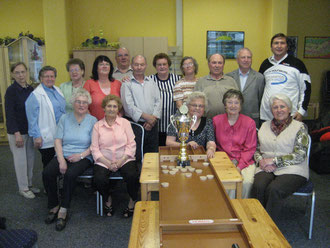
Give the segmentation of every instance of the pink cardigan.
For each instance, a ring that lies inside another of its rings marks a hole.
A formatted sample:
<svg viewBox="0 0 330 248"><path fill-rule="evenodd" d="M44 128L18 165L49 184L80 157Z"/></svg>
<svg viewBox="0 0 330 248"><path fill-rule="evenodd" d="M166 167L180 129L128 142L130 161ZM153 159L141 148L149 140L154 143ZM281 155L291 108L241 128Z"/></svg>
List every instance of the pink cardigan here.
<svg viewBox="0 0 330 248"><path fill-rule="evenodd" d="M118 116L116 119L115 123L111 126L108 125L104 118L96 123L93 128L91 150L95 163L107 168L107 166L97 160L103 156L111 161L115 161L120 159L123 155L127 155L128 159L124 163L135 160L136 145L135 138L131 125L129 121L123 118Z"/></svg>
<svg viewBox="0 0 330 248"><path fill-rule="evenodd" d="M221 151L225 151L231 160L235 159L238 163L237 168L238 166L241 170L250 165L254 163L253 156L256 150L257 143L256 124L250 117L240 114L238 119L234 125L232 126L229 125L227 114L222 114L214 117L213 122L214 130L215 130L217 150Z"/></svg>

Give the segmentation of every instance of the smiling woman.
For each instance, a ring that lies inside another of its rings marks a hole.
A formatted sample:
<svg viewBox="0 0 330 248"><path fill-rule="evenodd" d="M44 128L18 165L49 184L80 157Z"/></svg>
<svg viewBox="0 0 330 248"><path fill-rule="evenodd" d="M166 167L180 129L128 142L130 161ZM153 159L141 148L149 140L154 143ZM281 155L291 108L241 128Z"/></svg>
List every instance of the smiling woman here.
<svg viewBox="0 0 330 248"><path fill-rule="evenodd" d="M84 172L88 167L92 165L92 159L89 148L91 143L91 138L93 127L96 122L96 118L88 114L88 106L91 102L91 98L89 93L85 89L79 88L72 96L71 101L73 108L73 112L70 112L62 116L57 126L55 138L55 143L56 157L53 158L43 171L43 181L47 192L49 213L45 221L47 225L51 223L57 218L56 229L58 232L65 228L67 220L67 210L70 206L72 195L75 185L76 178ZM62 194L58 197L58 182L57 177L62 174L64 177Z"/></svg>
<svg viewBox="0 0 330 248"><path fill-rule="evenodd" d="M90 113L94 116L99 120L104 117L104 111L101 106L104 97L111 94L120 97L120 93L121 83L120 81L114 79L112 75L114 70L113 64L110 59L106 56L100 54L95 60L93 64L92 74L91 79L86 81L85 85L83 87L90 93L92 98L92 102L89 108Z"/></svg>
<svg viewBox="0 0 330 248"><path fill-rule="evenodd" d="M214 155L216 147L215 142L214 131L211 119L207 119L206 117L203 117L205 108L207 103L207 100L205 94L201 92L194 92L189 95L187 100L188 110L188 115L191 117L195 115L197 119L196 123L191 128L187 142L188 145L195 149L199 146L206 148L208 158L212 158ZM168 128L166 142L167 146L179 147L180 143L174 126L171 123Z"/></svg>
<svg viewBox="0 0 330 248"><path fill-rule="evenodd" d="M63 95L59 88L54 85L57 73L57 70L53 67L49 66L45 66L40 70L39 75L40 85L35 89L25 102L26 112L29 125L29 134L34 140L34 144L35 148L38 148L41 154L43 166L45 168L55 155L54 144L54 139L56 131L56 126L60 118L65 112L65 100Z"/></svg>
<svg viewBox="0 0 330 248"><path fill-rule="evenodd" d="M34 193L38 193L40 189L32 188L32 181L34 162L34 158L33 139L28 134L28 125L25 108L25 102L34 89L31 86L27 84L27 66L22 62L18 62L11 67L12 76L14 80L13 84L8 87L5 96L6 124L10 149L13 155L16 175L20 194L26 198L31 199L35 197Z"/></svg>
<svg viewBox="0 0 330 248"><path fill-rule="evenodd" d="M75 58L69 60L66 65L66 68L69 73L71 80L72 81L66 82L61 84L59 88L60 88L66 100L66 113L71 112L73 111L73 107L70 101L72 96L78 89L83 87L85 82L83 76L84 78L85 70L85 66L82 60L78 59L79 58Z"/></svg>
<svg viewBox="0 0 330 248"><path fill-rule="evenodd" d="M186 101L188 96L193 92L195 85L197 81L196 75L198 71L198 64L196 60L192 57L184 57L181 61L180 68L184 76L184 77L177 81L173 90L173 99L176 103L176 108L180 108L182 104Z"/></svg>
<svg viewBox="0 0 330 248"><path fill-rule="evenodd" d="M154 56L153 62L153 66L156 68L157 72L155 75L150 76L156 83L159 89L162 102L162 110L160 119L159 123L159 146L164 146L166 142L166 129L170 122L170 116L176 112L176 106L173 100L173 91L175 84L180 78L179 76L172 73L169 73L169 69L171 65L171 61L168 55L163 53L159 53Z"/></svg>
<svg viewBox="0 0 330 248"><path fill-rule="evenodd" d="M263 123L258 133L259 146L254 156L257 165L258 165L252 190L252 195L261 202L271 217L276 220L280 216L281 207L283 203L283 199L297 191L306 181L309 177L309 172L307 160L307 151L309 143L307 129L303 123L295 120L290 115L292 108L292 103L289 97L284 94L278 93L270 97L269 103L274 119Z"/></svg>
<svg viewBox="0 0 330 248"><path fill-rule="evenodd" d="M111 185L109 181L109 177L111 172L119 171L127 185L127 189L130 199L128 206L123 213L123 217L129 217L133 214L135 202L137 201L139 185L139 171L135 160L136 144L134 139L135 137L130 122L118 115L122 108L122 103L120 97L113 95L107 95L102 102L102 108L104 109L105 117L94 125L91 149L95 163L94 170L94 182L98 191L99 191L105 200L104 209L107 217L113 216L112 198L109 192Z"/></svg>
<svg viewBox="0 0 330 248"><path fill-rule="evenodd" d="M243 187L242 198L249 198L254 176L255 168L253 157L256 150L257 143L256 128L256 124L251 118L240 113L242 105L244 101L242 93L237 90L231 89L225 93L222 100L225 107L226 114L217 115L213 118L213 122L216 138L217 150L226 152L229 157L243 176ZM229 194L233 198L234 192L230 191Z"/></svg>

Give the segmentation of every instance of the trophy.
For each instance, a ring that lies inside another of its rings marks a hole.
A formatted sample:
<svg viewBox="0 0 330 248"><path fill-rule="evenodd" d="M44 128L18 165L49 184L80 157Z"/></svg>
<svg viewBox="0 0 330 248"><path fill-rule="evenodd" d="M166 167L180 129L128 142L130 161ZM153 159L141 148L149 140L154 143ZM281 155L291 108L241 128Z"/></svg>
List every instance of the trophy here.
<svg viewBox="0 0 330 248"><path fill-rule="evenodd" d="M179 155L177 159L177 165L182 167L189 166L190 162L187 154L186 145L186 141L188 140L189 136L189 132L192 127L196 122L197 120L197 116L195 116L191 117L187 116L188 110L187 106L184 104L180 107L179 112L181 114L176 114L171 116L170 118L171 124L175 127L178 137L178 139L181 141Z"/></svg>

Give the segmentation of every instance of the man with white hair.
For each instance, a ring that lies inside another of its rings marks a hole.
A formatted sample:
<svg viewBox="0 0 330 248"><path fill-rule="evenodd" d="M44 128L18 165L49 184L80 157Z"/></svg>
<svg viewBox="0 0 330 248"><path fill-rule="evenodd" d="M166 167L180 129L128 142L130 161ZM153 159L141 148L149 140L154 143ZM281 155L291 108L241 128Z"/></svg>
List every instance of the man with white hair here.
<svg viewBox="0 0 330 248"><path fill-rule="evenodd" d="M211 55L208 59L208 65L210 72L207 76L200 78L197 82L195 86L194 91L199 91L204 92L207 97L208 101L207 105L209 105L205 111L206 117L211 118L219 114L225 113L224 106L222 102L223 94L230 89L238 89L238 88L234 79L228 76L223 74L224 64L225 66L225 57L218 53Z"/></svg>
<svg viewBox="0 0 330 248"><path fill-rule="evenodd" d="M145 76L145 71L147 66L147 62L145 57L141 55L138 55L132 58L132 62L133 74L130 80L122 84L121 89L121 97L126 117L142 125L145 130L144 149L144 153L151 152L158 152L158 120L161 114L162 106L159 89L155 82L150 78Z"/></svg>
<svg viewBox="0 0 330 248"><path fill-rule="evenodd" d="M239 68L227 74L235 80L239 89L243 93L244 101L241 113L251 117L255 122L258 129L260 126L260 112L261 100L263 95L265 82L264 77L261 73L257 72L251 68L252 62L252 52L247 48L240 48L237 53L236 58Z"/></svg>
<svg viewBox="0 0 330 248"><path fill-rule="evenodd" d="M130 65L130 55L128 49L124 47L121 47L117 49L115 56L115 58L117 65L114 70L113 75L114 78L120 81L123 81L123 79L127 79L131 77L133 72L133 70Z"/></svg>

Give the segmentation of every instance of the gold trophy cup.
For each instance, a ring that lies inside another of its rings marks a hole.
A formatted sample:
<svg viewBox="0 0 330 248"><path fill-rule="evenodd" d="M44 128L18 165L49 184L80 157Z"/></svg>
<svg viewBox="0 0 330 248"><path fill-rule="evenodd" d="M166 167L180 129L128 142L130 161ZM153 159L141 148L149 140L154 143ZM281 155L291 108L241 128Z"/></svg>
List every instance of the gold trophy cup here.
<svg viewBox="0 0 330 248"><path fill-rule="evenodd" d="M197 120L197 116L193 115L195 116L190 117L187 115L188 109L186 105L185 104L180 107L179 112L181 114L176 114L171 116L170 119L171 123L174 127L176 130L179 139L181 143L180 145L180 149L179 154L177 160L177 164L182 167L189 166L190 164L189 158L187 154L186 143L189 137L189 134L190 130Z"/></svg>

